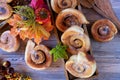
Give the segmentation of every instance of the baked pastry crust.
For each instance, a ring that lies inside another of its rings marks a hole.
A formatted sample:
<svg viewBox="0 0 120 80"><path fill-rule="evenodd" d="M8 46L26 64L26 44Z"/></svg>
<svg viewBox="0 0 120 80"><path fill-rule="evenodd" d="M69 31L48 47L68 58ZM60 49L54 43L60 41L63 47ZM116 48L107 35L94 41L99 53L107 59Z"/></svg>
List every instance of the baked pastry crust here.
<svg viewBox="0 0 120 80"><path fill-rule="evenodd" d="M11 34L9 30L4 32L3 32L0 38L0 48L3 50L7 52L14 52L18 50L20 46L20 44L19 39Z"/></svg>
<svg viewBox="0 0 120 80"><path fill-rule="evenodd" d="M13 1L14 0L6 0L8 4L9 3Z"/></svg>
<svg viewBox="0 0 120 80"><path fill-rule="evenodd" d="M63 44L68 46L67 51L72 54L76 54L80 51L86 52L89 51L90 47L90 41L89 37L85 34L83 29L81 28L79 27L81 26L77 26L75 25L73 26L72 26L69 28L62 34L61 39L61 40Z"/></svg>
<svg viewBox="0 0 120 80"><path fill-rule="evenodd" d="M3 3L1 1L0 6L0 10L1 8L0 13L0 20L4 20L8 18L12 15L13 11L11 6L9 4Z"/></svg>
<svg viewBox="0 0 120 80"><path fill-rule="evenodd" d="M0 2L7 3L9 3L13 1L14 0L0 0Z"/></svg>
<svg viewBox="0 0 120 80"><path fill-rule="evenodd" d="M83 24L88 24L89 23L83 14L83 13L75 9L69 8L67 9L66 9L60 12L57 17L56 20L56 27L62 32L63 32L68 28L73 25L78 25L79 26Z"/></svg>
<svg viewBox="0 0 120 80"><path fill-rule="evenodd" d="M41 44L36 46L35 47L35 43L30 40L29 40L26 47L25 54L25 61L28 66L33 69L38 70L42 70L47 68L51 65L52 61L52 57L49 52L49 50L46 46ZM41 51L43 55L37 55L40 53L37 53L37 51ZM35 58L33 60L33 57L35 57L36 57L36 61ZM44 60L40 60L40 58L42 59L46 59ZM36 54L36 56L33 56L34 55Z"/></svg>
<svg viewBox="0 0 120 80"><path fill-rule="evenodd" d="M72 55L68 61L66 62L65 66L66 70L74 76L76 77L85 78L89 78L90 77L95 73L96 69L96 63L93 57L90 55L86 53L82 52L78 52L78 54L76 55Z"/></svg>
<svg viewBox="0 0 120 80"><path fill-rule="evenodd" d="M51 5L53 10L57 13L58 13L63 10L67 8L75 8L77 5L77 0L51 0Z"/></svg>
<svg viewBox="0 0 120 80"><path fill-rule="evenodd" d="M106 19L102 19L97 21L92 25L91 32L92 34L94 39L101 42L106 42L112 40L117 33L118 32L116 27L110 20Z"/></svg>

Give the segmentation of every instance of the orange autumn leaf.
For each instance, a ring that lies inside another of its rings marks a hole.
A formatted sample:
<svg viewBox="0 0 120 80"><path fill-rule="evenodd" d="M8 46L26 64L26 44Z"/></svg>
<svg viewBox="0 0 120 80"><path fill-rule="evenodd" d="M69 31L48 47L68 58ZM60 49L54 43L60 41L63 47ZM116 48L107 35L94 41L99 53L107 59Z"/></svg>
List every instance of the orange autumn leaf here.
<svg viewBox="0 0 120 80"><path fill-rule="evenodd" d="M45 12L45 14L40 14L43 16L41 16L34 14L34 10L30 7L28 6L16 6L16 8L15 13L17 14L13 14L13 17L8 20L9 25L11 25L12 26L11 31L12 34L16 36L19 35L22 40L25 40L26 38L31 39L33 39L35 43L36 42L38 45L41 41L46 40L48 40L50 36L50 31L54 30L53 29L53 25L52 27L50 16L51 18L49 11L47 11L47 10L43 8L44 9L38 9L43 11L42 12L46 11ZM22 11L25 10L25 12L21 12L21 10L22 8ZM38 22L42 22L42 24L40 23Z"/></svg>
<svg viewBox="0 0 120 80"><path fill-rule="evenodd" d="M18 26L18 22L19 24L21 20L22 21L21 17L17 14L13 14L13 15L14 16L6 21L10 24L9 25L16 27ZM22 25L22 24L21 23L21 25Z"/></svg>
<svg viewBox="0 0 120 80"><path fill-rule="evenodd" d="M13 27L12 29L11 27L11 34L14 36L16 36L20 33L16 30L17 29Z"/></svg>
<svg viewBox="0 0 120 80"><path fill-rule="evenodd" d="M26 27L24 24L25 23L22 23L21 19L22 20L19 15L14 14L13 17L8 20L8 23L12 26L13 26L11 29L11 33L15 36L19 35L22 40L25 40L26 38L30 39L34 39L34 41L38 44L43 40L48 40L50 36L49 30L50 32L53 28L53 26L52 26L50 21L43 25L38 24L40 23L35 23L31 26L27 28ZM22 24L19 24L20 23Z"/></svg>
<svg viewBox="0 0 120 80"><path fill-rule="evenodd" d="M43 24L43 25L47 32L48 31L49 32L53 30L53 24L52 26L51 21L49 21L45 24Z"/></svg>

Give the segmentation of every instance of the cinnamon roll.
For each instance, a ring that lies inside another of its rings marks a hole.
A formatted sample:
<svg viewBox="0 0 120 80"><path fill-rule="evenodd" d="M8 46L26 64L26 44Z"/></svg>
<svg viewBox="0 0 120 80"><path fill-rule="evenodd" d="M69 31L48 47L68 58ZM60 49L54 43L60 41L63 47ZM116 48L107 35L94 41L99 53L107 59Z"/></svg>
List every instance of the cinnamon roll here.
<svg viewBox="0 0 120 80"><path fill-rule="evenodd" d="M73 25L79 25L80 26L82 24L88 24L89 23L86 19L84 15L82 14L83 13L75 9L69 8L67 9L66 9L60 12L57 17L56 20L56 26L59 30L63 32L68 28Z"/></svg>
<svg viewBox="0 0 120 80"><path fill-rule="evenodd" d="M66 62L65 66L66 70L74 76L76 77L85 78L89 78L90 77L95 73L96 69L96 63L93 57L90 55L86 53L82 52L78 52L78 54L76 55L72 55L68 61Z"/></svg>
<svg viewBox="0 0 120 80"><path fill-rule="evenodd" d="M1 2L0 3L0 20L4 20L10 17L12 14L13 13L12 8L11 6L5 3Z"/></svg>
<svg viewBox="0 0 120 80"><path fill-rule="evenodd" d="M3 32L0 38L0 48L5 51L8 52L12 52L17 51L20 45L20 43L17 37L16 37L12 35L11 35L10 31L6 31L4 32Z"/></svg>
<svg viewBox="0 0 120 80"><path fill-rule="evenodd" d="M13 1L14 0L0 0L0 2L9 3Z"/></svg>
<svg viewBox="0 0 120 80"><path fill-rule="evenodd" d="M51 6L53 10L57 13L58 13L64 9L69 8L75 8L77 5L77 0L51 0Z"/></svg>
<svg viewBox="0 0 120 80"><path fill-rule="evenodd" d="M35 43L30 40L29 40L26 47L25 54L25 61L28 66L33 69L40 70L48 68L51 64L52 62L52 56L50 55L49 50L46 46L41 44L36 46L35 47Z"/></svg>
<svg viewBox="0 0 120 80"><path fill-rule="evenodd" d="M97 21L92 25L91 32L92 34L94 39L101 42L106 42L112 40L117 33L117 28L116 27L110 20L106 19L102 19Z"/></svg>
<svg viewBox="0 0 120 80"><path fill-rule="evenodd" d="M80 51L87 52L90 48L90 42L89 37L85 34L83 29L78 26L72 26L64 32L61 37L61 40L63 44L68 46L67 51L72 54L77 54L79 50Z"/></svg>

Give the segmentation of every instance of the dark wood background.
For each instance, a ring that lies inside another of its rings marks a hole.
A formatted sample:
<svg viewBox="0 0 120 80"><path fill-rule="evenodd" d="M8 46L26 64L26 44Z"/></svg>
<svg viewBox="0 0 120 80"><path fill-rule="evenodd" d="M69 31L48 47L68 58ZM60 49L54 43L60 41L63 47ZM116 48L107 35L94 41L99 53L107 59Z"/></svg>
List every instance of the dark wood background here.
<svg viewBox="0 0 120 80"><path fill-rule="evenodd" d="M97 77L88 79L89 80L120 80L120 32L118 32L118 33L112 41L104 43L97 42L93 39L91 35L90 36L91 42L93 53L94 56L97 63L98 71L99 73ZM27 43L22 41L21 44L22 45L18 51L14 53L7 53L1 50L0 51L0 59L7 60L11 61L12 65L12 67L14 67L16 71L26 74L31 76L33 80L66 80L66 77L64 71L64 61L62 60L56 61L58 62L52 63L52 65L48 69L40 71L37 71L32 69L27 66L24 60L24 52L26 44ZM87 13L85 8L83 11L88 19L91 21L94 21L98 19L101 19L101 16L99 16L92 10L88 12ZM111 0L112 6L115 12L119 19L120 19L120 0ZM57 42L54 35L52 35L49 41L44 41L43 43L47 45L47 46L51 48L54 47ZM92 17L94 15L91 13L95 13L94 18ZM92 16L90 16L91 14Z"/></svg>

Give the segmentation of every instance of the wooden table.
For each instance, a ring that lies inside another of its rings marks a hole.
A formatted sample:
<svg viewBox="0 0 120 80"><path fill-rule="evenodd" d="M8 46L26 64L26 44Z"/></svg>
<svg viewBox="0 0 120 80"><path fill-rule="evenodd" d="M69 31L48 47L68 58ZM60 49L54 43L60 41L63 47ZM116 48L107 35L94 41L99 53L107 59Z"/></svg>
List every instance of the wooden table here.
<svg viewBox="0 0 120 80"><path fill-rule="evenodd" d="M90 80L120 80L120 30L118 33L112 41L103 43L95 41L92 37L90 34L90 36L92 45L93 53L94 56L97 63L98 71L99 74L98 75L96 78ZM120 19L120 0L111 0L112 6L118 18Z"/></svg>
<svg viewBox="0 0 120 80"><path fill-rule="evenodd" d="M90 36L91 40L92 47L93 51L93 54L97 63L97 64L99 75L93 79L90 80L119 80L120 80L120 32L118 32L118 33L112 41L104 43L97 42L94 40L93 40L92 36ZM21 43L22 45L18 52L12 53L7 53L1 50L0 51L0 59L7 60L11 61L12 65L15 69L15 70L20 72L31 76L33 80L66 80L65 74L64 71L64 65L63 60L60 60L54 63L52 63L51 67L45 70L41 71L32 70L32 69L27 66L24 60L24 53L25 47L22 47L26 45L27 44L23 44L24 42ZM113 8L115 11L119 19L120 19L120 8L119 3L120 5L120 0L111 0L111 1ZM49 39L51 40L49 40L51 44L48 44L46 40L43 44L52 45L53 48L55 45L51 43L57 43L55 38L51 38L55 36L54 35ZM89 80L91 79L87 79Z"/></svg>

